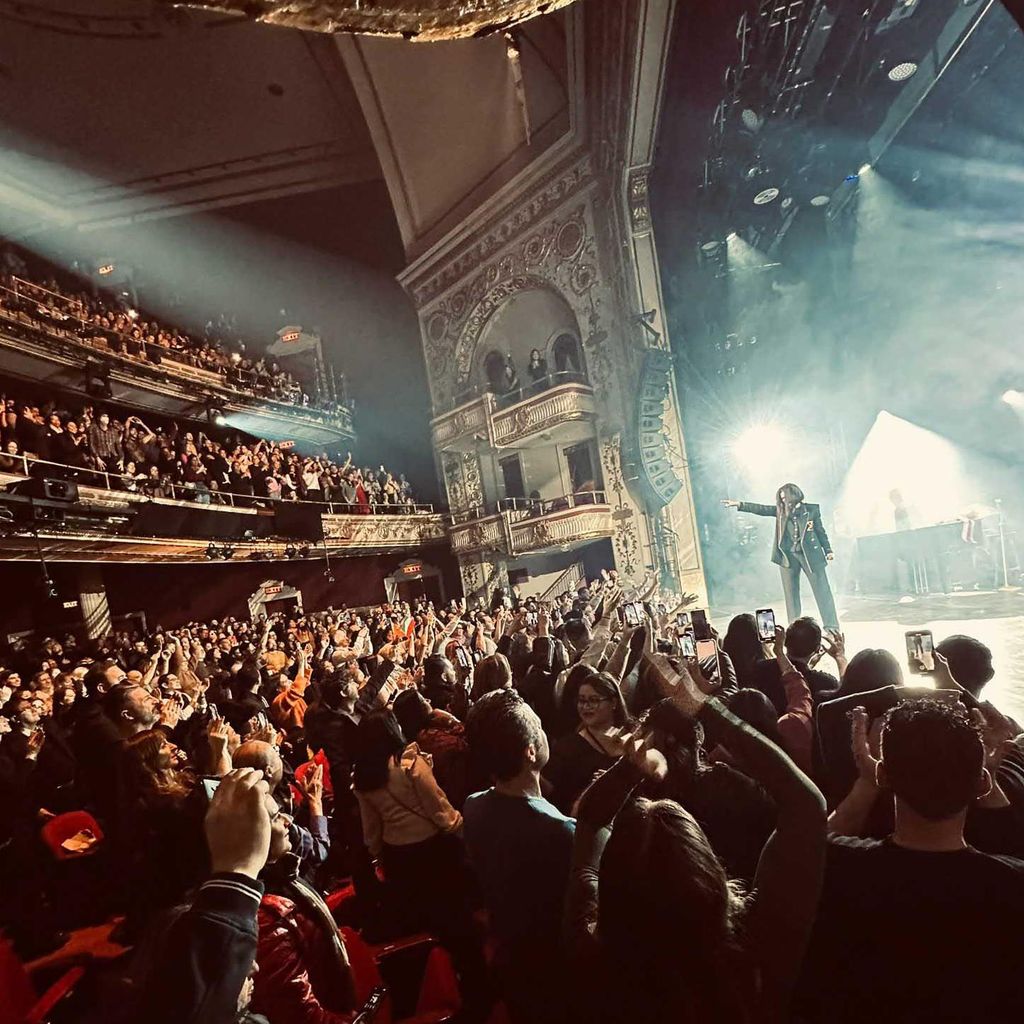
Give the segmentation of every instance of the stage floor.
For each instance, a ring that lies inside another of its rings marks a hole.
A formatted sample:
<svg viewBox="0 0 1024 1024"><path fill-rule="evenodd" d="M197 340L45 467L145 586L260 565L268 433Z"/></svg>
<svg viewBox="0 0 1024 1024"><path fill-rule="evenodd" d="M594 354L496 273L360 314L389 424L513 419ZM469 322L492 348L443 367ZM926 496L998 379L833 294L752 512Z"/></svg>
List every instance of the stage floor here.
<svg viewBox="0 0 1024 1024"><path fill-rule="evenodd" d="M844 596L839 599L839 610L850 655L863 648L886 648L903 661L904 633L912 629L931 628L937 642L952 634L967 634L984 642L993 652L995 677L985 688L983 697L1024 723L1024 591L1003 592L990 591L916 597L912 603L901 603L893 597ZM715 623L722 631L733 613L713 615ZM784 607L780 595L756 607ZM805 612L813 613L813 601L805 605Z"/></svg>

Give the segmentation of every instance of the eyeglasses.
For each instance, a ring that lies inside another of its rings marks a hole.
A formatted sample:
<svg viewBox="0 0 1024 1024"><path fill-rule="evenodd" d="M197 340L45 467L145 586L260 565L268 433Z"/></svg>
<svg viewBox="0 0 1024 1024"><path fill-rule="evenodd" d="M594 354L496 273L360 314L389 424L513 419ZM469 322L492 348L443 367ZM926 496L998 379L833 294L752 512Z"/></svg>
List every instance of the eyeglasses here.
<svg viewBox="0 0 1024 1024"><path fill-rule="evenodd" d="M596 697L592 698L588 697L579 697L577 700L577 706L581 708L595 708L606 702L610 701L611 697Z"/></svg>

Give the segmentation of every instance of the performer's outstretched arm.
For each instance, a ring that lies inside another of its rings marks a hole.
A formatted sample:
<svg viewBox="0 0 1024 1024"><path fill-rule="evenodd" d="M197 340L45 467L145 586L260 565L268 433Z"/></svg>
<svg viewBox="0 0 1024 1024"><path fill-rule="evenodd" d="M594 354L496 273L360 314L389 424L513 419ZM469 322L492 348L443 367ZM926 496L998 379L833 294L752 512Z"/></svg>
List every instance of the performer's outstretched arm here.
<svg viewBox="0 0 1024 1024"><path fill-rule="evenodd" d="M769 517L775 517L777 508L773 505L765 505L756 503L744 502L731 499L726 499L722 501L723 506L730 508L734 508L740 512Z"/></svg>

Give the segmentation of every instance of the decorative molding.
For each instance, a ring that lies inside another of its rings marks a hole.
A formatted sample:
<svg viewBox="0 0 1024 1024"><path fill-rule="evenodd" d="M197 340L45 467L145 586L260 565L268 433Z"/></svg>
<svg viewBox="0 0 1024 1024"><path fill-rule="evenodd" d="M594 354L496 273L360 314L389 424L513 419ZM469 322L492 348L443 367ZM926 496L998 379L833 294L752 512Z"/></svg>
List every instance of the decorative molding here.
<svg viewBox="0 0 1024 1024"><path fill-rule="evenodd" d="M468 434L488 434L488 408L490 396L485 395L459 407L451 412L436 418L432 422L432 429L435 448L441 450Z"/></svg>
<svg viewBox="0 0 1024 1024"><path fill-rule="evenodd" d="M494 414L492 418L492 433L495 446L508 445L541 431L548 430L560 424L575 421L595 418L596 410L593 389L586 385L575 383L559 386Z"/></svg>
<svg viewBox="0 0 1024 1024"><path fill-rule="evenodd" d="M633 170L629 175L627 187L628 204L632 231L635 236L649 233L652 227L649 203L649 174L647 168Z"/></svg>
<svg viewBox="0 0 1024 1024"><path fill-rule="evenodd" d="M389 515L324 515L322 519L325 539L329 546L336 545L347 550L359 548L363 549L386 550L416 546L444 540L446 533L444 516L438 515L393 516Z"/></svg>
<svg viewBox="0 0 1024 1024"><path fill-rule="evenodd" d="M444 262L441 269L427 268L419 275L411 278L404 283L417 308L422 308L463 279L477 271L481 266L565 203L595 184L594 172L589 154L585 153L567 168L522 200L493 227L467 246L457 255Z"/></svg>
<svg viewBox="0 0 1024 1024"><path fill-rule="evenodd" d="M507 550L505 525L502 514L495 514L488 517L474 520L451 528L449 534L452 551L458 555L488 551L503 552Z"/></svg>
<svg viewBox="0 0 1024 1024"><path fill-rule="evenodd" d="M580 544L613 536L612 509L606 505L582 506L542 517L510 524L511 552L517 554L549 548Z"/></svg>

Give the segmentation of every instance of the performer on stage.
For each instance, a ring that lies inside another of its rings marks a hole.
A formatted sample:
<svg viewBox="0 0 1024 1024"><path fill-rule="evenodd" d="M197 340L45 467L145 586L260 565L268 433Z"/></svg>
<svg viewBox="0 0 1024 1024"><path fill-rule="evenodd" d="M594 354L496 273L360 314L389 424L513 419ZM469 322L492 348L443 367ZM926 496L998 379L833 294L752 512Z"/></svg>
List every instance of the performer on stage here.
<svg viewBox="0 0 1024 1024"><path fill-rule="evenodd" d="M821 521L819 505L805 503L803 491L793 483L786 483L778 489L775 506L724 499L723 505L749 514L775 517L776 527L772 561L780 567L789 623L801 616L800 571L809 578L823 625L827 628L838 631L839 625L834 599L827 574L827 563L833 560L831 544Z"/></svg>

